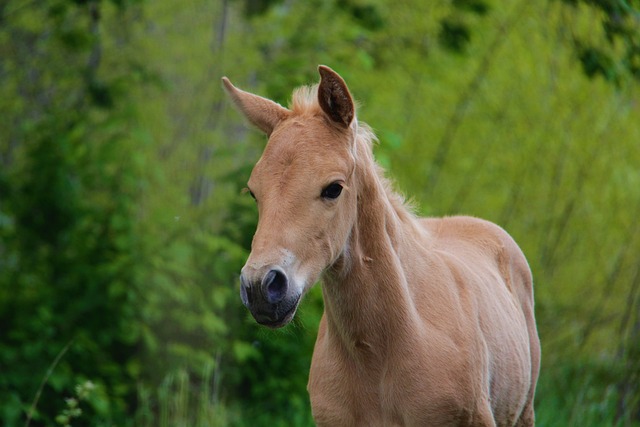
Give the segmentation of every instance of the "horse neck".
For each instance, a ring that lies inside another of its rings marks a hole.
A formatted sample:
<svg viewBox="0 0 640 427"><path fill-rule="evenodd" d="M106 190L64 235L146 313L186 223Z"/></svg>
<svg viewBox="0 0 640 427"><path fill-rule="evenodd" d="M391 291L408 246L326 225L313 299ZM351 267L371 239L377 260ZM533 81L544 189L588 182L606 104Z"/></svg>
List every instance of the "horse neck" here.
<svg viewBox="0 0 640 427"><path fill-rule="evenodd" d="M369 144L361 141L358 147L356 174L358 197L358 211L357 220L342 256L335 265L326 272L323 278L323 290L328 331L346 350L353 351L368 349L379 353L396 345L398 341L410 335L415 313L400 255L411 254L417 229L414 218L390 190L373 159Z"/></svg>

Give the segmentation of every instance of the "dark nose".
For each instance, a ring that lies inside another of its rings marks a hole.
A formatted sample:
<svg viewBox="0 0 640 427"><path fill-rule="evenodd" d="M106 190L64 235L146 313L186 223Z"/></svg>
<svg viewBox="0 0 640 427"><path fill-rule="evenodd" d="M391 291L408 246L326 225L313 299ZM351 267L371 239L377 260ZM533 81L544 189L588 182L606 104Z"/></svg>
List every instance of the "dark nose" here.
<svg viewBox="0 0 640 427"><path fill-rule="evenodd" d="M256 292L260 292L268 304L275 304L281 302L286 296L288 288L288 280L286 274L280 268L276 267L268 271L263 278L260 284L260 288L252 287L250 282L243 273L240 278L241 282L240 293L243 304L248 308L255 303L259 303L255 297L259 297Z"/></svg>
<svg viewBox="0 0 640 427"><path fill-rule="evenodd" d="M286 295L288 286L288 281L284 272L278 269L271 269L264 277L262 281L262 290L267 300L271 304L275 304L283 300Z"/></svg>

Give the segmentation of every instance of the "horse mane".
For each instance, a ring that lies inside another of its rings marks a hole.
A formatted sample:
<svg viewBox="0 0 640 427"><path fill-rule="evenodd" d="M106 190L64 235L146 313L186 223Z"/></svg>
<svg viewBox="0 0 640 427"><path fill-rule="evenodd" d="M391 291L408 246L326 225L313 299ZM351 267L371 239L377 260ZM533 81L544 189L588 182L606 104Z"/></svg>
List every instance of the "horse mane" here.
<svg viewBox="0 0 640 427"><path fill-rule="evenodd" d="M386 194L389 201L399 217L404 219L409 218L415 218L415 207L412 200L407 200L404 195L395 190L393 181L386 177L385 169L376 162L373 156L373 146L379 142L377 137L369 125L363 122L358 121L358 130L357 141L366 146L368 152L371 153L372 166Z"/></svg>

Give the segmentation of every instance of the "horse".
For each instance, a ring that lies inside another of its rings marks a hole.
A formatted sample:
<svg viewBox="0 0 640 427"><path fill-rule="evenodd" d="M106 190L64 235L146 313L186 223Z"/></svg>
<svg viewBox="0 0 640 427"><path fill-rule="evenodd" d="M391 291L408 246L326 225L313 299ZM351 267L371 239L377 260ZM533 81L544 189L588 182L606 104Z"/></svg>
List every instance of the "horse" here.
<svg viewBox="0 0 640 427"><path fill-rule="evenodd" d="M321 281L324 308L312 357L307 388L314 420L318 426L534 426L534 396L541 354L534 314L533 277L524 254L509 234L494 223L473 217L418 218L394 189L373 157L372 145L377 139L369 126L357 120L354 101L343 78L327 66L319 66L320 82L316 86L297 88L289 108L235 87L226 77L222 78L224 88L237 108L249 121L269 137L265 149L250 174L247 189L257 203L259 219L249 255L240 275L240 298L258 323L276 329L291 321L303 296L316 282Z"/></svg>

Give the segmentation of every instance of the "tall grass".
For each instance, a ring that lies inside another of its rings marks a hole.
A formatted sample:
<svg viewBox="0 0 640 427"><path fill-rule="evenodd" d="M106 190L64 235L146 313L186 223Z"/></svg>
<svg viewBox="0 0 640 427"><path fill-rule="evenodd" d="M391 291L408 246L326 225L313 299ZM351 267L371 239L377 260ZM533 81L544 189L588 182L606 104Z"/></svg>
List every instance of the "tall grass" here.
<svg viewBox="0 0 640 427"><path fill-rule="evenodd" d="M536 395L536 426L541 427L640 427L640 384L628 381L625 371L610 360L577 359L567 363L548 364L543 368ZM157 387L140 382L138 386L138 398L136 412L131 424L137 427L252 427L260 426L279 427L308 427L310 421L304 407L309 402L298 402L297 410L288 413L283 407L281 413L255 413L264 409L259 402L239 401L225 402L220 397L220 372L212 366L206 366L201 375L192 375L185 369L178 369L166 375ZM76 420L83 423L88 417L78 408L83 400L91 401L93 385L90 381L76 386L76 394L71 398L65 399L67 406L56 418L56 424L62 426L71 425ZM45 384L58 362L67 350L61 352L50 367L42 383ZM25 427L29 425L31 415L36 409L39 396L38 392L29 411ZM301 396L291 396L293 401ZM102 425L111 425L107 421Z"/></svg>
<svg viewBox="0 0 640 427"><path fill-rule="evenodd" d="M167 375L158 388L154 389L142 384L138 386L138 407L135 425L141 427L223 427L241 424L240 414L231 410L220 401L217 384L218 384L216 372L212 369L206 369L203 376L194 379L185 369L180 369Z"/></svg>
<svg viewBox="0 0 640 427"><path fill-rule="evenodd" d="M543 370L536 393L536 426L541 427L565 426L570 427L640 427L640 414L635 413L640 402L640 384L634 384L634 390L623 390L620 385L624 382L620 371L611 363L604 364L592 361L576 361L569 364L550 366Z"/></svg>
<svg viewBox="0 0 640 427"><path fill-rule="evenodd" d="M635 414L622 410L619 390L615 383L605 384L600 371L583 366L555 367L544 373L539 384L536 403L536 426L544 427L640 427L640 421L633 419ZM214 375L205 376L205 381L194 381L185 370L180 370L168 375L156 390L141 387L139 392L140 406L138 412L136 426L149 427L255 427L256 421L249 411L240 409L237 401L227 405L219 399ZM287 417L271 426L307 427L308 423L306 418ZM274 419L278 419L278 414L271 414ZM250 401L241 404L250 406Z"/></svg>
<svg viewBox="0 0 640 427"><path fill-rule="evenodd" d="M249 402L224 402L220 400L217 388L216 375L210 372L204 377L193 378L186 370L182 369L167 375L158 388L154 389L147 386L140 386L138 394L139 406L136 415L135 427L254 427L258 426L281 427L309 427L309 413L301 410L298 414L256 413L257 409L264 410L259 401L253 405ZM298 395L291 398L298 399Z"/></svg>

